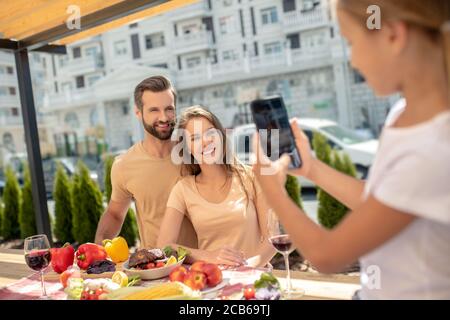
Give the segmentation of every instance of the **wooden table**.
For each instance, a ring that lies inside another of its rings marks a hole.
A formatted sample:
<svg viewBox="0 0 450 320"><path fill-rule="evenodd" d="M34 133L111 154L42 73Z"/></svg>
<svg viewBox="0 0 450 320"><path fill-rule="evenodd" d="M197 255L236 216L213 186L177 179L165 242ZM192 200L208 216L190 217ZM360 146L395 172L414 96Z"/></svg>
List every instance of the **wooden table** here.
<svg viewBox="0 0 450 320"><path fill-rule="evenodd" d="M292 271L291 273L293 286L298 286L304 289L307 294L300 299L305 300L319 300L342 299L346 300L351 299L355 291L360 288L359 281L359 277L346 275L326 275L308 272ZM29 276L32 272L28 267L25 262L22 250L8 249L0 249L0 288L16 281L24 277ZM274 275L277 276L282 284L285 280L286 271L282 270L274 270Z"/></svg>

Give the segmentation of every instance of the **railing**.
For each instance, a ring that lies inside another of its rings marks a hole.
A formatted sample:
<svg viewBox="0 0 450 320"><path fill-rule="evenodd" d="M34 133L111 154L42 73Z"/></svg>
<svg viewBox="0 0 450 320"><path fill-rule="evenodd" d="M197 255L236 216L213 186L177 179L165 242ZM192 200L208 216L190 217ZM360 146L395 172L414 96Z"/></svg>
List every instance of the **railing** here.
<svg viewBox="0 0 450 320"><path fill-rule="evenodd" d="M315 9L313 10L304 12L296 11L288 12L284 13L282 22L284 26L290 28L294 27L309 28L314 27L325 24L329 22L329 20L327 16L327 12L323 9Z"/></svg>
<svg viewBox="0 0 450 320"><path fill-rule="evenodd" d="M95 94L93 88L85 88L87 89L75 90L69 90L61 92L58 94L53 94L49 95L44 98L44 106L50 108L64 107L66 105L70 105L74 103L81 102L93 102L95 99Z"/></svg>
<svg viewBox="0 0 450 320"><path fill-rule="evenodd" d="M97 54L95 55L90 55L68 60L64 64L61 68L63 72L76 73L82 73L91 72L100 69L104 67L104 60L102 54Z"/></svg>
<svg viewBox="0 0 450 320"><path fill-rule="evenodd" d="M186 34L181 35L175 38L173 44L173 49L178 50L188 50L191 48L194 50L196 50L198 46L203 46L208 47L213 45L213 41L212 32L204 30L202 31Z"/></svg>
<svg viewBox="0 0 450 320"><path fill-rule="evenodd" d="M21 117L19 116L15 117L11 116L0 116L0 126L17 125L21 125L23 122Z"/></svg>
<svg viewBox="0 0 450 320"><path fill-rule="evenodd" d="M183 84L188 84L194 82L201 82L210 79L214 79L233 74L269 71L282 67L287 67L295 65L310 65L316 62L331 61L332 57L330 47L326 45L310 49L302 49L286 50L282 52L270 55L266 55L255 57L249 57L229 62L211 65L207 64L190 69L185 69L177 73L177 80Z"/></svg>

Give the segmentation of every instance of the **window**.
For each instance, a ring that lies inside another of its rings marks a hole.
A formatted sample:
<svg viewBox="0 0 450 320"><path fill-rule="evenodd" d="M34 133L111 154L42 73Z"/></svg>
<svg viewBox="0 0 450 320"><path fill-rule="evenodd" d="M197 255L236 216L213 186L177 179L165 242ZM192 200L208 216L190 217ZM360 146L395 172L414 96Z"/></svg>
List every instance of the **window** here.
<svg viewBox="0 0 450 320"><path fill-rule="evenodd" d="M97 126L99 123L99 117L98 110L95 108L93 108L90 113L90 125L93 127Z"/></svg>
<svg viewBox="0 0 450 320"><path fill-rule="evenodd" d="M316 6L319 6L320 4L320 0L303 0L303 4L302 7L301 12L305 12L314 10Z"/></svg>
<svg viewBox="0 0 450 320"><path fill-rule="evenodd" d="M264 53L267 55L271 55L279 53L283 52L282 51L281 43L279 42L272 42L274 43L270 43L264 44Z"/></svg>
<svg viewBox="0 0 450 320"><path fill-rule="evenodd" d="M138 27L138 23L133 23L129 25L129 27L130 29Z"/></svg>
<svg viewBox="0 0 450 320"><path fill-rule="evenodd" d="M150 34L145 36L146 49L152 49L165 46L165 38L163 33L157 33L153 34Z"/></svg>
<svg viewBox="0 0 450 320"><path fill-rule="evenodd" d="M79 47L74 47L73 49L72 47L72 51L73 57L74 59L82 57L81 56L81 48Z"/></svg>
<svg viewBox="0 0 450 320"><path fill-rule="evenodd" d="M228 7L232 5L233 4L233 0L222 0L222 3L224 7Z"/></svg>
<svg viewBox="0 0 450 320"><path fill-rule="evenodd" d="M366 82L366 81L363 75L355 69L353 70L354 74L354 80L355 84L363 83Z"/></svg>
<svg viewBox="0 0 450 320"><path fill-rule="evenodd" d="M93 57L97 56L98 48L99 47L94 46L93 47L89 47L85 49L85 55L88 56L95 56Z"/></svg>
<svg viewBox="0 0 450 320"><path fill-rule="evenodd" d="M186 61L187 68L195 68L195 67L200 65L201 63L201 58L199 57L190 57L192 58L187 58Z"/></svg>
<svg viewBox="0 0 450 320"><path fill-rule="evenodd" d="M283 0L283 11L286 12L295 11L296 9L296 5L295 0Z"/></svg>
<svg viewBox="0 0 450 320"><path fill-rule="evenodd" d="M236 31L235 26L234 16L226 16L224 17L220 17L219 20L219 27L220 33L224 35L227 34L233 33Z"/></svg>
<svg viewBox="0 0 450 320"><path fill-rule="evenodd" d="M92 86L96 82L102 77L99 75L94 75L96 76L92 76L88 77L88 86Z"/></svg>
<svg viewBox="0 0 450 320"><path fill-rule="evenodd" d="M84 80L84 76L77 76L76 79L76 88L84 88L85 86Z"/></svg>
<svg viewBox="0 0 450 320"><path fill-rule="evenodd" d="M126 42L125 40L122 40L114 42L114 52L116 56L122 56L127 54L127 47Z"/></svg>
<svg viewBox="0 0 450 320"><path fill-rule="evenodd" d="M64 118L65 123L73 129L76 129L80 127L80 124L78 118L76 114L72 112L66 114L65 119Z"/></svg>
<svg viewBox="0 0 450 320"><path fill-rule="evenodd" d="M223 59L224 62L237 60L238 59L238 55L236 51L237 50L225 50L227 51L223 51L222 55Z"/></svg>
<svg viewBox="0 0 450 320"><path fill-rule="evenodd" d="M19 112L18 108L14 107L12 109L11 107L11 112L12 116L16 117L19 116Z"/></svg>
<svg viewBox="0 0 450 320"><path fill-rule="evenodd" d="M272 7L265 9L261 10L262 24L265 25L278 23L278 18L277 11L276 7Z"/></svg>
<svg viewBox="0 0 450 320"><path fill-rule="evenodd" d="M7 69L7 73L9 74L13 74L13 67L8 66Z"/></svg>
<svg viewBox="0 0 450 320"><path fill-rule="evenodd" d="M127 102L124 102L122 105L122 113L123 115L127 115L129 114L129 110L130 110L129 106Z"/></svg>
<svg viewBox="0 0 450 320"><path fill-rule="evenodd" d="M15 149L13 137L11 133L7 132L3 134L3 144L7 150L8 149L10 151L14 151Z"/></svg>
<svg viewBox="0 0 450 320"><path fill-rule="evenodd" d="M9 87L9 94L15 96L16 94L16 88L12 87Z"/></svg>
<svg viewBox="0 0 450 320"><path fill-rule="evenodd" d="M290 48L292 49L296 49L300 48L300 37L298 33L294 34L292 34L287 36L288 42L289 40Z"/></svg>
<svg viewBox="0 0 450 320"><path fill-rule="evenodd" d="M72 89L72 83L70 82L66 82L62 83L61 87L63 92L70 92Z"/></svg>

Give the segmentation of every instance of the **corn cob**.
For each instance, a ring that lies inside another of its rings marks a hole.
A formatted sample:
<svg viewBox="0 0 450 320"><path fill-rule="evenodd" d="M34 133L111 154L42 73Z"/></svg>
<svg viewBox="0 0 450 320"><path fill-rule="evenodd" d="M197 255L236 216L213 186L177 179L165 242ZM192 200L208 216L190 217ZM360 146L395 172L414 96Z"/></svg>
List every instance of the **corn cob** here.
<svg viewBox="0 0 450 320"><path fill-rule="evenodd" d="M142 290L129 294L122 298L124 300L145 300L168 299L173 299L174 297L178 297L181 299L189 299L196 298L199 294L194 293L191 289L180 283L176 282L170 282L151 287L147 289Z"/></svg>

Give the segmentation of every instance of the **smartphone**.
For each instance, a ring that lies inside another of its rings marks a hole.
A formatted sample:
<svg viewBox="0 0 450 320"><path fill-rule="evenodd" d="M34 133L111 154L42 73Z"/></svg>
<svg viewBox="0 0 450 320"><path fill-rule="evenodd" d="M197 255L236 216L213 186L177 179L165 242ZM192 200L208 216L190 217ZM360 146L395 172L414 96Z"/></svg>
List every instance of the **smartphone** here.
<svg viewBox="0 0 450 320"><path fill-rule="evenodd" d="M261 138L260 143L267 146L267 154L270 158L274 150L272 150L271 139L274 129L279 131L278 155L287 154L290 156L291 160L290 168L300 168L302 165L300 154L297 149L294 136L290 124L287 111L285 107L284 102L281 96L275 96L257 100L251 102L250 107L257 130L267 130L267 135L260 135Z"/></svg>

